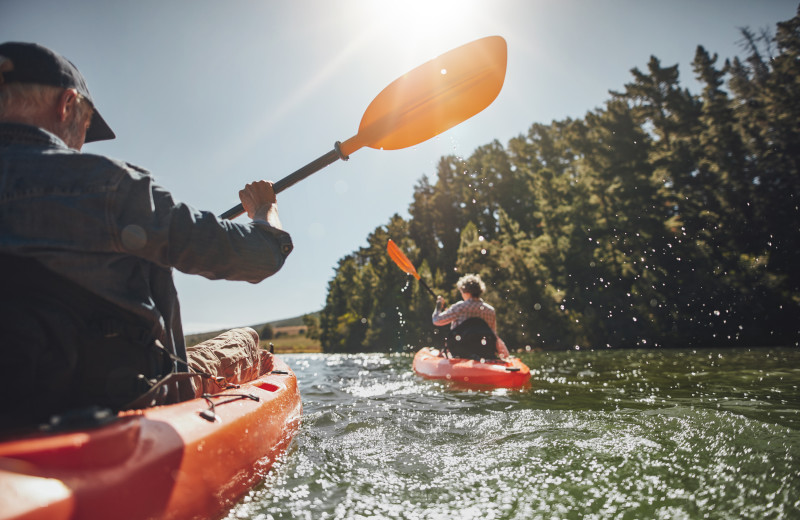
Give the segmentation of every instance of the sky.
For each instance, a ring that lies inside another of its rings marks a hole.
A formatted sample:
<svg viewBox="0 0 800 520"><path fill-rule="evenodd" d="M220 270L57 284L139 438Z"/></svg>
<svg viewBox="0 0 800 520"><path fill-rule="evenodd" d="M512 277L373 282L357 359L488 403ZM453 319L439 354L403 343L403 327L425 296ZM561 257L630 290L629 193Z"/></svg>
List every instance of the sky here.
<svg viewBox="0 0 800 520"><path fill-rule="evenodd" d="M106 155L148 169L157 182L189 205L219 214L238 203L238 191L249 181L261 179L276 181L333 149L334 143L355 136L362 115L373 98L396 78L442 53L482 37L500 35L508 42L508 66L504 86L496 100L486 110L431 140L404 150L361 149L277 195L280 219L296 245L282 270L259 284L211 280L175 272L186 333L279 321L322 309L338 260L366 245L367 235L397 214L407 217L415 186L424 175L434 180L438 159L446 155L468 158L476 148L496 140L505 145L535 124L580 117L603 106L612 90L623 90L634 67L644 70L653 55L665 66L678 64L682 86L697 94L690 63L699 44L724 59L743 55L740 28L768 29L796 15L798 0L395 0L135 0L0 0L0 41L26 41L44 44L69 58L85 75L96 106L117 135L116 140L87 144L82 152Z"/></svg>

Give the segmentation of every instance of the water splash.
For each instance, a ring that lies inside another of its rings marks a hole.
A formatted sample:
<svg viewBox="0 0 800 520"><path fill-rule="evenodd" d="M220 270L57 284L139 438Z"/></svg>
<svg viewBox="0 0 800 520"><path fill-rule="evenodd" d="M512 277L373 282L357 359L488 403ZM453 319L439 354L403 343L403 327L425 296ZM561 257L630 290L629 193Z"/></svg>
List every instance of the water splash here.
<svg viewBox="0 0 800 520"><path fill-rule="evenodd" d="M410 369L411 356L370 354L285 356L300 380L305 421L284 460L267 476L267 481L233 509L227 518L403 518L418 519L473 518L509 519L566 518L782 518L792 516L800 496L795 478L800 470L800 367L800 354L795 349L745 351L600 351L527 353L522 355L535 374L530 390L466 390L417 378Z"/></svg>

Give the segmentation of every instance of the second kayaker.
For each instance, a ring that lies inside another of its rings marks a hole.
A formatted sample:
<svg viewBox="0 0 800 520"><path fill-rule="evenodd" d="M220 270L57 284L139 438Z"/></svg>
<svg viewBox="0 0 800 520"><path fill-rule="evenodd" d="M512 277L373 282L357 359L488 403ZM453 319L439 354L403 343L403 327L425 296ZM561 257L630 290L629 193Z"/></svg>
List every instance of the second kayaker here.
<svg viewBox="0 0 800 520"><path fill-rule="evenodd" d="M460 293L463 301L457 302L445 310L445 300L441 295L437 296L436 306L432 316L433 325L438 326L451 325L451 331L448 340L448 348L455 357L507 358L509 353L505 344L497 334L495 309L483 300L482 296L486 289L485 284L478 274L466 274L458 280L456 286ZM470 326L474 323L474 319L479 319L490 329L492 334L481 335L481 322L477 322L477 327L461 331L458 327ZM486 338L490 338L493 334L495 339L494 344L487 344ZM454 349L453 344L457 345L461 342L465 342L464 347ZM467 336L479 336L475 341ZM456 350L460 351L457 355Z"/></svg>

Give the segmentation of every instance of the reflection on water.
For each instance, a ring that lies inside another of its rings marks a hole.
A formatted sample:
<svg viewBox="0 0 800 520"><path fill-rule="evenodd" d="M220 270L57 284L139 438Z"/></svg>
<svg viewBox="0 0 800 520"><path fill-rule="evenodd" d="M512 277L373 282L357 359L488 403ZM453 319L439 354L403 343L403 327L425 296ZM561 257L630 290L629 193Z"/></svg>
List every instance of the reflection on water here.
<svg viewBox="0 0 800 520"><path fill-rule="evenodd" d="M230 512L229 518L275 519L394 518L412 519L659 518L799 518L800 505L800 349L754 349L723 351L622 351L531 353L520 356L533 369L532 385L524 390L467 389L418 378L411 371L411 355L296 355L284 357L299 376L304 406L304 424L283 461L274 468L266 481Z"/></svg>

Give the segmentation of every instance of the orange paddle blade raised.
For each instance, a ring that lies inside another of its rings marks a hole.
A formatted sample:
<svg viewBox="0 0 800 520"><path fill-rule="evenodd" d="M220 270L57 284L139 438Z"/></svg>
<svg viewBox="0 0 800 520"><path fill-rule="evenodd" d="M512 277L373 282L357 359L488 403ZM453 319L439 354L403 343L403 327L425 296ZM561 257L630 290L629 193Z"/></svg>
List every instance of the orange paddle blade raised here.
<svg viewBox="0 0 800 520"><path fill-rule="evenodd" d="M387 245L387 251L391 259L405 272L413 276L418 280L420 280L420 276L411 262L393 241L389 238Z"/></svg>
<svg viewBox="0 0 800 520"><path fill-rule="evenodd" d="M333 150L273 184L276 194L340 159L347 160L352 153L366 146L376 149L396 150L416 145L445 131L482 111L497 97L504 83L507 61L507 48L505 40L499 36L491 36L468 43L443 54L403 75L381 91L368 107L362 118L357 134L342 143L337 142ZM220 215L221 218L234 218L244 212L243 205L239 204Z"/></svg>
<svg viewBox="0 0 800 520"><path fill-rule="evenodd" d="M345 157L364 146L387 150L401 149L421 143L441 133L475 115L491 104L498 95L503 85L507 66L507 44L501 36L491 36L471 42L438 56L404 75L387 86L370 104L362 118L357 135L341 144L341 150Z"/></svg>

